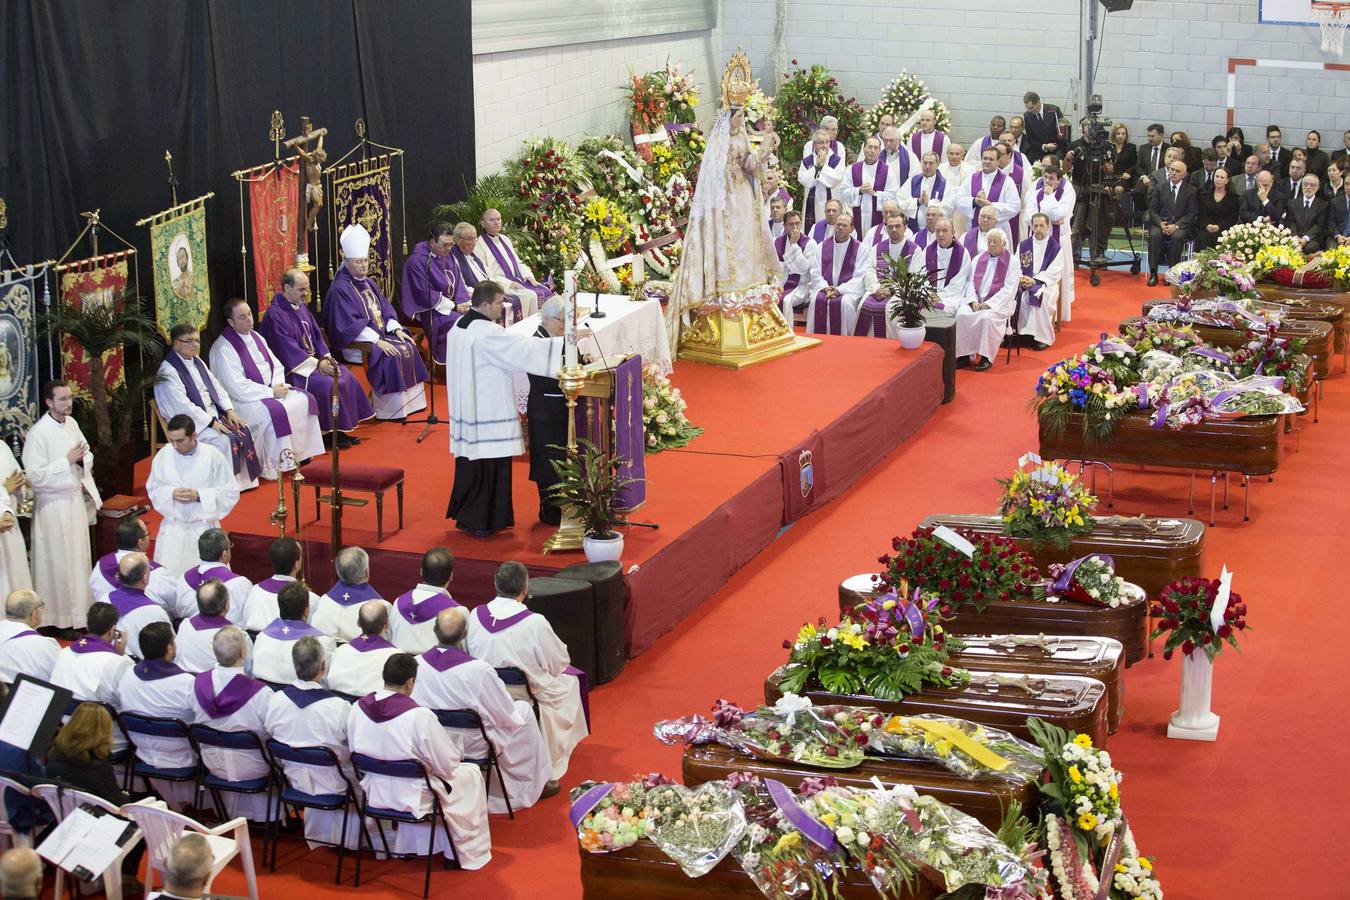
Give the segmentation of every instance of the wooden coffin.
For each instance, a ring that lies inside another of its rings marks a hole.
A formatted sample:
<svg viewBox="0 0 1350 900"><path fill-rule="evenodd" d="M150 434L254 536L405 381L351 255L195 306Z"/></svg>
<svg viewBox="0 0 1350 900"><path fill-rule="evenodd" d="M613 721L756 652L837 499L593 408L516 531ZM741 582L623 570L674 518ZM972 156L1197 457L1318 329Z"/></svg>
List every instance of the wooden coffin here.
<svg viewBox="0 0 1350 900"><path fill-rule="evenodd" d="M1040 427L1039 453L1045 459L1082 460L1166 467L1203 471L1224 471L1256 475L1271 475L1278 469L1280 453L1280 416L1262 416L1225 420L1209 420L1177 430L1151 427L1152 413L1143 410L1127 413L1118 423L1110 438L1102 443L1089 443L1084 436L1082 414L1072 413L1063 433L1055 436L1049 434L1043 423Z"/></svg>
<svg viewBox="0 0 1350 900"><path fill-rule="evenodd" d="M1330 370L1330 363L1334 350L1334 336L1335 327L1331 322L1290 317L1283 320L1278 331L1279 336L1293 339L1302 338L1307 341L1303 351L1312 359L1314 371L1319 378L1328 377ZM1245 332L1235 329L1195 324L1194 329L1202 340L1218 348L1229 348L1238 346L1246 341ZM1144 304L1145 314L1152 305L1168 301L1149 301ZM1120 324L1122 331L1129 322L1137 320L1126 320Z"/></svg>
<svg viewBox="0 0 1350 900"><path fill-rule="evenodd" d="M1261 299L1290 307L1295 318L1300 317L1298 311L1308 305L1324 305L1337 307L1343 312L1350 312L1350 291L1337 291L1326 289L1315 289L1299 288L1271 283L1261 283L1257 289L1261 295ZM1343 318L1338 321L1327 319L1322 320L1332 322L1334 328L1336 352L1346 353L1347 342L1350 338L1350 320Z"/></svg>
<svg viewBox="0 0 1350 900"><path fill-rule="evenodd" d="M763 900L762 894L730 854L708 873L698 878L689 878L674 861L648 840L642 840L631 847L605 854L593 854L579 848L583 897L593 900L613 900L617 898L640 898L644 900L705 900L709 897ZM841 874L839 884L841 897L845 900L876 900L878 893L857 866L849 865ZM919 877L911 891L900 895L900 900L934 900L943 892L927 880Z"/></svg>
<svg viewBox="0 0 1350 900"><path fill-rule="evenodd" d="M761 760L719 744L686 747L682 763L683 782L690 787L709 781L724 779L734 771L743 771L778 780L794 789L807 777L833 776L841 785L870 789L874 777L886 785L906 784L976 818L993 831L997 831L1008 804L1013 800L1019 801L1024 810L1034 809L1038 792L1036 785L1015 783L992 777L966 779L928 760L868 757L857 767L849 769L826 769L793 762Z"/></svg>
<svg viewBox="0 0 1350 900"><path fill-rule="evenodd" d="M1144 658L1147 652L1147 601L1141 601L1114 608L1092 605L1070 600L1050 600L1013 599L1006 601L994 600L979 614L969 602L954 606L954 616L943 625L950 632L957 635L1034 634L1112 638L1122 644L1127 667ZM871 574L852 576L840 584L839 593L841 611L847 611L875 594Z"/></svg>
<svg viewBox="0 0 1350 900"><path fill-rule="evenodd" d="M1094 678L1106 685L1108 704L1108 731L1113 734L1119 729L1123 716L1123 689L1124 648L1120 641L1110 638L1087 636L1005 635L961 635L965 648L951 656L952 663L963 668L987 671L1036 674L1073 675Z"/></svg>
<svg viewBox="0 0 1350 900"><path fill-rule="evenodd" d="M1144 589L1150 597L1156 597L1165 585L1179 578L1201 575L1205 544L1205 526L1201 521L1189 518L1096 517L1091 535L1073 539L1067 552L1048 544L1037 551L1029 539L1018 539L1019 545L1034 557L1039 568L1045 574L1051 564L1060 564L1094 553L1103 553L1113 557L1117 574ZM941 514L925 517L919 527L946 526L955 530L990 535L1002 534L1002 521L998 515Z"/></svg>
<svg viewBox="0 0 1350 900"><path fill-rule="evenodd" d="M971 683L961 687L928 687L897 701L861 695L834 694L819 690L806 690L805 695L816 705L870 706L892 714L914 715L928 713L949 716L1003 729L1020 738L1033 741L1026 725L1026 718L1034 716L1069 730L1090 735L1095 745L1105 747L1108 739L1108 703L1105 685L1094 679L1079 676L1053 675L1016 676L1005 673L971 670ZM781 675L781 666L765 680L765 701L772 706L782 694L778 686Z"/></svg>

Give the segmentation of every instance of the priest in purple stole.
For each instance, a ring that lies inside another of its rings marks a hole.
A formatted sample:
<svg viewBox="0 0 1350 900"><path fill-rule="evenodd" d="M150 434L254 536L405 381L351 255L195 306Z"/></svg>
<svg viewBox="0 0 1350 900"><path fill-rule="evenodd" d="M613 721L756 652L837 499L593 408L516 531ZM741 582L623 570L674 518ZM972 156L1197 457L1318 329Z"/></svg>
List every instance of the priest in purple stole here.
<svg viewBox="0 0 1350 900"><path fill-rule="evenodd" d="M918 164L917 158L912 155L902 139L900 132L893 124L881 130L879 137L882 142L882 147L879 158L888 165L894 173L897 185L905 184Z"/></svg>
<svg viewBox="0 0 1350 900"><path fill-rule="evenodd" d="M290 269L282 276L280 293L276 294L257 329L286 370L288 383L310 393L317 401L320 425L325 434L338 431L338 446L343 449L360 442L349 434L360 422L373 417L374 413L364 388L353 374L332 356L323 333L305 301L309 288L309 277L300 269ZM338 389L338 410L335 424L331 402L335 377Z"/></svg>
<svg viewBox="0 0 1350 900"><path fill-rule="evenodd" d="M458 223L454 229L454 237L455 245L449 253L462 278L464 287L469 294L480 282L491 281L487 268L476 251L479 240L476 228L468 223ZM505 295L505 306L498 324L504 327L508 327L533 312L534 306L527 314L520 298L508 291Z"/></svg>
<svg viewBox="0 0 1350 900"><path fill-rule="evenodd" d="M469 294L451 253L454 247L453 226L444 221L431 224L427 239L415 246L405 262L401 282L401 303L405 315L421 324L427 333L432 359L444 365L447 332L454 323L469 307Z"/></svg>
<svg viewBox="0 0 1350 900"><path fill-rule="evenodd" d="M344 261L325 295L324 308L329 341L350 359L357 351L346 349L357 340L369 344L367 374L374 396L374 409L377 419L400 420L426 407L423 385L428 377L420 352L400 323L393 308L375 281L367 277L370 235L362 225L349 225L342 233L340 240Z"/></svg>
<svg viewBox="0 0 1350 900"><path fill-rule="evenodd" d="M832 235L814 248L813 257L820 275L807 312L807 333L840 335L852 333L859 304L864 291L864 275L868 262L862 255L862 245L852 234L852 215L844 211L836 219Z"/></svg>
<svg viewBox="0 0 1350 900"><path fill-rule="evenodd" d="M916 159L922 160L923 155L928 152L934 152L941 158L944 153L946 143L948 139L945 133L936 129L936 115L931 108L924 110L920 113L919 128L911 134L908 143L910 151Z"/></svg>
<svg viewBox="0 0 1350 900"><path fill-rule="evenodd" d="M969 357L975 372L989 369L1006 334L1008 323L1015 306L1015 296L1021 277L1021 261L1007 249L1007 240L1002 231L994 230L989 234L987 251L976 258L963 302L956 312L956 357Z"/></svg>
<svg viewBox="0 0 1350 900"><path fill-rule="evenodd" d="M958 307L963 303L971 272L971 259L959 242L955 241L951 220L940 218L934 223L928 244L917 252L911 262L912 269L925 272L938 294L938 303L943 310L955 316Z"/></svg>
<svg viewBox="0 0 1350 900"><path fill-rule="evenodd" d="M1012 240L1010 247L1018 246L1022 238L1022 219L1021 215L1022 199L1030 186L1031 180L1021 155L1014 150L1008 141L1002 140L994 145L998 153L998 163L1000 172L1010 179L1017 192L1019 212L1009 220L1010 235Z"/></svg>
<svg viewBox="0 0 1350 900"><path fill-rule="evenodd" d="M1033 340L1035 350L1044 350L1055 342L1055 312L1062 273L1059 242L1051 234L1050 220L1046 214L1037 212L1030 218L1031 235L1020 244L1018 253L1022 272L1019 282L1018 295L1020 309L1016 330L1019 335L1029 335Z"/></svg>
<svg viewBox="0 0 1350 900"><path fill-rule="evenodd" d="M939 171L939 160L936 154L930 153L924 155L920 171L902 183L896 194L899 206L908 218L907 226L912 231L918 230L927 220L927 210L934 206L944 215L950 216L955 207L957 189L951 186Z"/></svg>
<svg viewBox="0 0 1350 900"><path fill-rule="evenodd" d="M241 629L231 625L220 629L213 640L213 649L217 659L216 667L195 676L193 696L197 722L222 731L246 731L257 735L260 741L267 738L265 723L271 692L264 683L247 675L244 668L249 640ZM200 754L208 771L227 781L241 781L262 778L270 773L268 762L255 751L203 746ZM275 805L265 793L244 794L221 792L227 816L243 816L253 821L266 822Z"/></svg>
<svg viewBox="0 0 1350 900"><path fill-rule="evenodd" d="M886 163L879 160L881 145L877 138L871 137L864 143L864 158L849 167L841 189L842 198L846 204L851 206L856 236L861 239L874 227L883 223L881 208L882 203L894 195L897 184L893 171Z"/></svg>
<svg viewBox="0 0 1350 900"><path fill-rule="evenodd" d="M783 287L782 304L784 319L791 324L797 311L805 311L816 288L817 276L813 260L812 243L802 232L802 215L795 210L790 210L784 214L784 233L775 239L775 249L786 275Z"/></svg>
<svg viewBox="0 0 1350 900"><path fill-rule="evenodd" d="M551 283L540 283L530 268L519 258L511 238L503 232L503 221L499 211L491 208L484 211L480 219L481 231L474 252L487 271L489 278L504 286L509 294L513 295L521 301L523 315L529 316L554 294Z"/></svg>
<svg viewBox="0 0 1350 900"><path fill-rule="evenodd" d="M998 227L1011 237L1009 222L1020 213L1021 205L1019 193L1011 178L998 169L998 150L991 146L981 154L981 168L973 173L962 186L957 203L957 211L972 222L977 222L980 210L987 206L992 206L998 214Z"/></svg>
<svg viewBox="0 0 1350 900"><path fill-rule="evenodd" d="M936 206L930 206L926 212L925 217L924 227L915 232L912 239L918 249L925 249L931 240L935 239L936 224L946 218L950 221Z"/></svg>
<svg viewBox="0 0 1350 900"><path fill-rule="evenodd" d="M804 156L798 169L798 180L804 191L804 204L805 224L808 229L824 216L826 202L830 200L843 182L845 165L840 152L832 151L829 134L823 130L817 130L813 137L812 154Z"/></svg>
<svg viewBox="0 0 1350 900"><path fill-rule="evenodd" d="M842 200L838 197L833 197L824 204L824 217L809 227L807 237L814 244L819 244L832 235L835 223L839 215L844 209Z"/></svg>
<svg viewBox="0 0 1350 900"><path fill-rule="evenodd" d="M889 288L880 287L878 274L903 264L907 266L918 249L906 234L906 218L898 209L887 213L886 235L877 243L871 265L867 267L865 274L864 298L859 308L858 318L853 334L861 336L887 337L896 335L895 326L887 317L886 312L891 295Z"/></svg>

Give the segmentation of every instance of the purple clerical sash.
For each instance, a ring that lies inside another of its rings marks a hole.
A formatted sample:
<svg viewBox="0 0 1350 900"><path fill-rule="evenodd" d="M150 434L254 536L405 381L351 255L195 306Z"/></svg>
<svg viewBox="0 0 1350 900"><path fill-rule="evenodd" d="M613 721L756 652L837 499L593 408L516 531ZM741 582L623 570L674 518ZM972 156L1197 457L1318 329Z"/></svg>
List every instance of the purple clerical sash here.
<svg viewBox="0 0 1350 900"><path fill-rule="evenodd" d="M1036 268L1034 260L1034 237L1029 237L1019 244L1019 258L1024 275L1032 277L1046 270L1057 261L1059 253L1059 243L1052 237L1047 239L1040 266ZM1026 297L1029 306L1038 307L1042 306L1044 283L1037 281L1030 287L1023 289L1022 293Z"/></svg>
<svg viewBox="0 0 1350 900"><path fill-rule="evenodd" d="M358 700L357 705L370 720L378 724L387 722L413 709L418 708L418 704L409 697L399 693L395 692L384 698L376 700L374 692Z"/></svg>
<svg viewBox="0 0 1350 900"><path fill-rule="evenodd" d="M931 152L935 153L940 160L944 158L945 134L940 131L934 131ZM922 161L922 143L923 133L917 130L910 136L910 148L916 158Z"/></svg>
<svg viewBox="0 0 1350 900"><path fill-rule="evenodd" d="M878 268L889 267L900 262L891 256L890 250L893 245L888 235L877 242L876 247L876 262ZM919 248L915 245L913 241L907 238L900 248L901 260L909 260Z"/></svg>
<svg viewBox="0 0 1350 900"><path fill-rule="evenodd" d="M497 634L533 615L531 611L527 609L513 615L499 619L493 616L485 604L474 609L474 613L479 623L490 633Z"/></svg>
<svg viewBox="0 0 1350 900"><path fill-rule="evenodd" d="M809 228L817 221L816 209L819 202L821 209L833 196L831 189L823 184L816 183L807 192L804 200L805 226ZM815 170L815 155L808 155L803 158L801 168ZM835 168L841 161L836 149L828 159L825 168ZM824 192L823 198L818 194L819 190Z"/></svg>
<svg viewBox="0 0 1350 900"><path fill-rule="evenodd" d="M195 592L208 580L218 579L225 583L236 577L236 573L222 565L214 565L207 567L197 566L190 569L182 576L186 584Z"/></svg>
<svg viewBox="0 0 1350 900"><path fill-rule="evenodd" d="M226 616L218 616L198 615L192 617L188 620L195 631L203 631L223 628L232 624Z"/></svg>
<svg viewBox="0 0 1350 900"><path fill-rule="evenodd" d="M317 688L301 688L296 685L290 685L283 689L282 693L299 709L304 709L312 704L337 695L330 691L321 687Z"/></svg>
<svg viewBox="0 0 1350 900"><path fill-rule="evenodd" d="M821 220L812 226L810 232L810 240L816 243L820 243L824 241L827 235L829 235L832 229L832 225L825 220Z"/></svg>
<svg viewBox="0 0 1350 900"><path fill-rule="evenodd" d="M861 194L859 205L853 206L853 217L855 232L861 240L867 229L881 223L881 215L878 197L884 191L888 175L888 168L885 162L879 160L876 164L872 184L875 193L872 197L872 206L870 220L864 224L862 217ZM863 186L864 162L857 162L850 167L850 176L853 187L859 189Z"/></svg>
<svg viewBox="0 0 1350 900"><path fill-rule="evenodd" d="M214 410L208 409L194 380L189 373L185 361L176 352L170 351L164 359L177 373L190 402L210 415L227 428L226 434L231 444L231 459L233 470L236 474L246 473L249 479L257 479L261 472L261 467L251 434L247 428L230 425L224 418L226 409L215 387L209 371L199 358L192 358L195 369L208 391Z"/></svg>
<svg viewBox="0 0 1350 900"><path fill-rule="evenodd" d="M1007 177L1001 170L996 170L986 194L987 198L992 202L996 202L1001 193ZM971 188L970 192L972 197L976 197L984 188L985 173L981 170L977 170L972 177ZM978 208L975 212L978 218Z"/></svg>
<svg viewBox="0 0 1350 900"><path fill-rule="evenodd" d="M901 183L909 179L910 154L901 147L892 154L883 147L879 159L889 166L895 166L898 170L897 181Z"/></svg>
<svg viewBox="0 0 1350 900"><path fill-rule="evenodd" d="M115 589L121 585L116 574L120 560L116 551L100 557L98 561L98 567L101 575L108 584ZM163 568L161 564L149 559L149 564L151 571Z"/></svg>
<svg viewBox="0 0 1350 900"><path fill-rule="evenodd" d="M279 617L264 628L261 634L280 641L295 641L307 636L321 637L324 633L304 622L299 620L286 620Z"/></svg>
<svg viewBox="0 0 1350 900"><path fill-rule="evenodd" d="M278 384L285 381L278 378L277 367L266 344L256 331L250 331L247 337L268 363L268 376L264 377L245 343L245 337L239 334L231 327L226 327L221 335L231 346L240 360L245 376L255 383L268 387L273 385L274 379ZM275 398L264 398L262 402L269 414L277 437L285 437L293 433L283 401ZM318 415L317 399L306 391L301 391L307 398L311 415Z"/></svg>
<svg viewBox="0 0 1350 900"><path fill-rule="evenodd" d="M419 601L414 600L413 590L398 597L395 603L395 608L410 624L420 624L434 619L438 613L448 608L461 606L448 593L440 592L431 595Z"/></svg>
<svg viewBox="0 0 1350 900"><path fill-rule="evenodd" d="M987 290L984 289L984 281L991 258L988 252L981 254L976 263L973 275L975 283L976 295L981 302L987 302L989 298L997 294L1004 284L1010 266L1011 254L1005 249L997 258L993 280Z"/></svg>
<svg viewBox="0 0 1350 900"><path fill-rule="evenodd" d="M349 647L359 653L364 653L384 649L394 649L394 645L380 635L361 635L350 642Z"/></svg>
<svg viewBox="0 0 1350 900"><path fill-rule="evenodd" d="M213 670L198 674L194 679L194 694L200 706L210 719L217 719L229 716L241 709L258 693L265 688L264 683L242 674L236 674L218 694L214 691Z"/></svg>
<svg viewBox="0 0 1350 900"><path fill-rule="evenodd" d="M442 647L438 646L430 649L423 654L422 659L436 671L442 672L475 659L470 654L456 647Z"/></svg>
<svg viewBox="0 0 1350 900"><path fill-rule="evenodd" d="M496 239L485 233L479 236L485 243L500 267L509 279L530 289L542 301L552 295L552 291L548 286L529 281L522 272L519 260L510 244L499 235Z"/></svg>
<svg viewBox="0 0 1350 900"><path fill-rule="evenodd" d="M949 285L955 276L961 269L964 263L965 251L960 244L953 242L947 268L942 281L943 286ZM925 261L930 283L934 286L938 286L938 250L939 246L936 240L931 240L925 250Z"/></svg>
<svg viewBox="0 0 1350 900"><path fill-rule="evenodd" d="M859 307L858 318L854 332L854 336L865 336L886 337L886 310L889 300L880 298L873 294L864 299ZM888 235L880 239L876 246L876 266L879 271L890 267L898 262L890 257L891 242ZM900 248L901 259L909 259L917 249L911 240L906 239Z"/></svg>
<svg viewBox="0 0 1350 900"><path fill-rule="evenodd" d="M118 653L115 647L99 637L88 636L75 641L69 646L73 653L80 654L100 652Z"/></svg>
<svg viewBox="0 0 1350 900"><path fill-rule="evenodd" d="M834 255L837 242L828 238L822 245L822 276L828 285L835 287L848 282L853 278L860 243L854 238L850 238L847 245L837 278L834 274ZM816 297L813 328L814 333L842 334L842 297L827 298L822 290Z"/></svg>
<svg viewBox="0 0 1350 900"><path fill-rule="evenodd" d="M979 231L978 227L973 227L964 234L961 242L968 254L973 258L982 252L979 248Z"/></svg>
<svg viewBox="0 0 1350 900"><path fill-rule="evenodd" d="M1015 160L1012 169L1012 180L1019 193L1018 213L1013 216L1010 220L1010 225L1012 233L1012 242L1015 247L1021 241L1020 228L1021 207L1020 198L1021 186L1023 183L1024 169L1021 163Z"/></svg>
<svg viewBox="0 0 1350 900"><path fill-rule="evenodd" d="M257 586L265 591L273 594L277 594L288 584L293 583L293 579L277 577L273 576L258 583Z"/></svg>
<svg viewBox="0 0 1350 900"><path fill-rule="evenodd" d="M136 677L143 681L156 681L182 674L189 674L173 663L163 659L146 660L136 664L133 669Z"/></svg>
<svg viewBox="0 0 1350 900"><path fill-rule="evenodd" d="M155 606L154 602L141 590L125 587L119 587L108 594L108 601L117 609L119 616L123 617L135 610L147 606Z"/></svg>
<svg viewBox="0 0 1350 900"><path fill-rule="evenodd" d="M775 248L780 262L784 260L787 244L787 234L782 234L775 239ZM796 289L800 283L801 275L797 273L787 275L784 284L784 292L788 293ZM809 242L805 234L798 238L797 245L804 253Z"/></svg>
<svg viewBox="0 0 1350 900"><path fill-rule="evenodd" d="M214 408L208 410L195 380L189 373L186 361L175 351L171 351L163 358L177 373L184 387L185 392L191 403L218 418L224 415L226 408L216 389L208 369L199 357L193 357L191 361L201 381L206 387Z"/></svg>
<svg viewBox="0 0 1350 900"><path fill-rule="evenodd" d="M941 200L945 197L946 181L940 173L934 173L932 186L929 192L929 204ZM922 172L910 179L909 186L911 196L916 202L923 192L923 184L925 177ZM918 214L908 218L909 228L913 231L917 231L921 220Z"/></svg>
<svg viewBox="0 0 1350 900"><path fill-rule="evenodd" d="M926 249L932 238L927 228L915 231L913 240L916 246L921 249Z"/></svg>
<svg viewBox="0 0 1350 900"><path fill-rule="evenodd" d="M354 606L372 599L382 599L381 594L368 582L354 585L339 581L325 594L329 599L342 607Z"/></svg>

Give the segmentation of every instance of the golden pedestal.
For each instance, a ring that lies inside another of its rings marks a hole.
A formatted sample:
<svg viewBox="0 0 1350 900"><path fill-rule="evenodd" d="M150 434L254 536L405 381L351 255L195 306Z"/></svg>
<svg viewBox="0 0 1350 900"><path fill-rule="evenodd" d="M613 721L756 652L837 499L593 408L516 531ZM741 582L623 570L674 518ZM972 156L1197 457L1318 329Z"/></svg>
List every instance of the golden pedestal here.
<svg viewBox="0 0 1350 900"><path fill-rule="evenodd" d="M820 344L818 339L796 336L783 317L780 307L775 303L756 308L745 308L731 315L719 308L691 311L691 324L682 332L678 354L679 359L738 369L775 359Z"/></svg>

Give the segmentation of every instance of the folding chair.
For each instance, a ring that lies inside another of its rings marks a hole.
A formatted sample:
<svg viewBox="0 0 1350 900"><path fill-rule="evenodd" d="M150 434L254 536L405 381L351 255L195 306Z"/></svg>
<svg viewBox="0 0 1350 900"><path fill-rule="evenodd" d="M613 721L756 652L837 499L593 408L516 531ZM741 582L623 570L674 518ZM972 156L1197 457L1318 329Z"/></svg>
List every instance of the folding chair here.
<svg viewBox="0 0 1350 900"><path fill-rule="evenodd" d="M123 815L119 807L95 795L56 783L44 783L32 787L32 795L45 801L58 823L73 811L83 805L88 805L118 816ZM123 846L117 857L104 873L102 879L105 896L110 900L119 900L122 896L122 862L133 851L142 839L142 833L138 830ZM54 898L62 897L66 874L63 869L56 867Z"/></svg>
<svg viewBox="0 0 1350 900"><path fill-rule="evenodd" d="M125 771L124 788L129 794L133 789L135 778L144 779L146 793L153 793L150 779L182 783L192 783L194 787L194 802L199 787L198 783L202 770L199 752L186 724L179 719L147 716L129 712L117 714L116 721L131 746L136 746L134 734L146 737L177 738L184 740L192 751L196 762L192 766L177 768L156 767L144 762L138 754L133 755Z"/></svg>
<svg viewBox="0 0 1350 900"><path fill-rule="evenodd" d="M172 811L162 801L145 799L122 807L120 814L134 821L140 829L147 844L145 889L147 896L153 892L155 871L163 872L167 858L174 844L183 833L189 831L204 835L213 852L212 881L237 855L243 869L251 900L260 900L258 891L247 820L239 817L210 829L189 817ZM210 880L206 890L210 893Z"/></svg>
<svg viewBox="0 0 1350 900"><path fill-rule="evenodd" d="M341 884L345 850L345 842L351 809L360 804L359 795L343 770L335 753L327 746L297 748L269 738L265 746L282 787L279 797L279 812L284 812L284 807L329 811L343 810L343 816L339 839L336 844L338 855L335 884ZM287 762L299 765L334 769L345 785L344 793L312 794L301 791L294 786L282 764ZM273 836L270 871L275 871L279 834ZM264 861L268 860L264 846ZM364 820L360 825L364 833Z"/></svg>
<svg viewBox="0 0 1350 900"><path fill-rule="evenodd" d="M221 796L222 792L250 795L265 794L265 821L264 848L276 825L272 805L277 785L272 765L257 735L247 731L224 731L200 724L189 725L189 732L199 749L202 760L203 773L199 782L198 793L204 788L210 791L213 803L221 819L225 819L227 815ZM255 778L235 781L221 777L212 772L204 754L201 754L201 747L213 747L218 749L255 752L266 766L266 774Z"/></svg>
<svg viewBox="0 0 1350 900"><path fill-rule="evenodd" d="M1017 331L1022 303L1020 288L1014 295L1015 301L1014 309L1005 329L1005 342L1007 346L1007 352L1004 365L1010 364L1014 346L1016 347L1018 357L1020 357L1022 335Z"/></svg>
<svg viewBox="0 0 1350 900"><path fill-rule="evenodd" d="M8 810L8 794L12 792L19 797L28 798L32 797L30 788L11 777L0 775L0 844L6 850L14 846L25 847L32 847L32 836L30 832L17 828L10 822Z"/></svg>
<svg viewBox="0 0 1350 900"><path fill-rule="evenodd" d="M464 757L462 761L478 766L484 775L485 790L490 790L491 774L495 771L501 786L509 817L514 819L514 814L500 764L498 754L487 734L482 718L475 710L467 709L458 710L433 710L443 728L477 732L481 737L487 749L487 757L475 758Z"/></svg>
<svg viewBox="0 0 1350 900"><path fill-rule="evenodd" d="M497 667L495 670L498 677L506 687L509 693L518 697L523 693L522 699L528 699L532 705L537 721L539 717L539 705L529 685L528 679L523 670L517 667Z"/></svg>
<svg viewBox="0 0 1350 900"><path fill-rule="evenodd" d="M437 822L444 832L455 867L459 865L456 848L443 815L439 794L432 788L429 774L421 763L415 759L385 760L353 752L351 759L359 779L371 775L422 782L431 798L431 810L420 817L408 811L370 806L368 792L362 792L359 811L363 819L373 819L377 824L385 855L392 858L382 823L387 821L399 824L429 824L429 834L423 898L428 897L432 870ZM358 840L355 886L360 887L360 878L363 840ZM359 838L366 835L364 827ZM372 842L371 850L376 852ZM445 785L447 791L451 788Z"/></svg>

